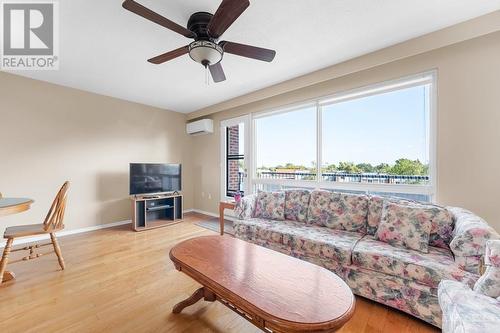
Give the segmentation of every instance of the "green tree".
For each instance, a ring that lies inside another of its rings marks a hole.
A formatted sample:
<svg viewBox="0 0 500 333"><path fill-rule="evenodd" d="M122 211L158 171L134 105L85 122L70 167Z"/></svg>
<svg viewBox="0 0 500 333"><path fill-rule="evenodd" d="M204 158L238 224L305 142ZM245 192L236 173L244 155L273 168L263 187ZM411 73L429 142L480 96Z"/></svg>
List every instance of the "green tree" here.
<svg viewBox="0 0 500 333"><path fill-rule="evenodd" d="M371 173L375 172L375 168L369 163L360 163L355 166L364 173Z"/></svg>
<svg viewBox="0 0 500 333"><path fill-rule="evenodd" d="M390 173L398 175L426 175L426 167L418 160L412 160L404 158L396 160L395 165L390 168Z"/></svg>
<svg viewBox="0 0 500 333"><path fill-rule="evenodd" d="M389 173L391 168L392 167L388 164L386 163L382 163L374 167L375 172L380 173Z"/></svg>
<svg viewBox="0 0 500 333"><path fill-rule="evenodd" d="M327 173L332 173L337 171L337 168L335 164L327 164L325 168L324 166L322 169L322 172Z"/></svg>
<svg viewBox="0 0 500 333"><path fill-rule="evenodd" d="M350 173L359 173L362 171L352 162L340 162L339 165L338 170L343 172Z"/></svg>

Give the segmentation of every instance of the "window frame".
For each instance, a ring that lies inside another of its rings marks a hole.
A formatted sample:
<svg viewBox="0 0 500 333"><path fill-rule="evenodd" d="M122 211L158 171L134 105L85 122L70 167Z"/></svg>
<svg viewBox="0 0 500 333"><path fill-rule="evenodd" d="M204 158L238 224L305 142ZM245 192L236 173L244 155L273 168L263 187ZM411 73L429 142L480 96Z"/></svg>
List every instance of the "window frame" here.
<svg viewBox="0 0 500 333"><path fill-rule="evenodd" d="M253 185L264 184L320 189L372 192L415 194L428 195L431 202L435 202L437 179L437 74L437 69L417 74L406 76L398 79L385 81L341 92L335 94L297 103L283 107L251 114L251 160L249 177L250 183L249 193L253 192ZM429 92L429 143L429 183L424 185L412 184L384 184L356 183L324 181L321 174L322 156L322 117L323 107L333 104L399 90L424 85L430 85ZM257 119L294 111L311 106L316 106L316 151L317 175L316 180L299 180L265 179L257 178L255 158L257 152L255 131Z"/></svg>
<svg viewBox="0 0 500 333"><path fill-rule="evenodd" d="M233 200L233 197L228 197L226 192L228 175L227 170L227 141L226 128L233 126L243 124L244 128L244 152L243 157L245 173L244 177L245 184L243 190L245 195L253 193L252 192L253 187L251 183L251 177L248 172L249 168L252 164L252 152L253 148L250 141L252 130L251 114L249 114L233 118L220 120L220 168L221 172L220 177L220 200L222 201Z"/></svg>

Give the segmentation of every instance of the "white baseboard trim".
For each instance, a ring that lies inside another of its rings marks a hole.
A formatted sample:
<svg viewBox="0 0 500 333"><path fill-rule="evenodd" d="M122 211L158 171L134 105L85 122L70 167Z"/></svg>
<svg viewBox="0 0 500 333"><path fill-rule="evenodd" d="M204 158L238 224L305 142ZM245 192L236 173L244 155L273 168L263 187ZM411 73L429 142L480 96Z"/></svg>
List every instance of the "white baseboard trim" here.
<svg viewBox="0 0 500 333"><path fill-rule="evenodd" d="M124 220L126 221L121 221L105 224L82 228L70 230L64 230L57 233L57 236L60 237L77 234L109 228L132 223L132 220ZM48 234L44 235L29 237L19 238L14 240L13 245L23 244L45 240L51 239L49 238L51 237ZM183 213L188 213L193 212L214 217L220 217L216 214L209 212L196 209L188 209L183 211ZM4 247L7 241L3 240L0 243L0 248ZM227 220L234 221L234 217L226 217Z"/></svg>
<svg viewBox="0 0 500 333"><path fill-rule="evenodd" d="M121 221L105 224L88 227L71 230L64 230L56 233L57 237L62 237L66 236L93 231L118 226L132 223L132 220L124 220L126 221ZM24 244L44 240L48 239L51 237L47 234L43 235L30 237L19 238L14 240L13 245ZM0 247L4 247L6 242L7 241L0 241Z"/></svg>

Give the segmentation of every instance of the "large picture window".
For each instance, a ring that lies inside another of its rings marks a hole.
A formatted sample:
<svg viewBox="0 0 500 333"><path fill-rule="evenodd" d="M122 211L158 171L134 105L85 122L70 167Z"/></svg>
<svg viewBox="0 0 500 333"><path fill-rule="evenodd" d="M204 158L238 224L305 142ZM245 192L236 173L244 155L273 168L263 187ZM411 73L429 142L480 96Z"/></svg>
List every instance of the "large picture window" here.
<svg viewBox="0 0 500 333"><path fill-rule="evenodd" d="M251 182L253 189L274 189L294 187L321 188L347 192L397 196L427 201L431 201L434 194L435 175L434 158L435 76L433 72L354 90L317 100L303 106L253 115L254 136L253 141L254 164Z"/></svg>
<svg viewBox="0 0 500 333"><path fill-rule="evenodd" d="M429 184L429 85L422 85L414 87L407 88L322 106L322 180L327 181L390 184Z"/></svg>
<svg viewBox="0 0 500 333"><path fill-rule="evenodd" d="M306 106L291 110L281 112L273 115L260 118L255 118L254 122L255 130L256 177L260 179L303 180L317 180L316 145L316 107Z"/></svg>

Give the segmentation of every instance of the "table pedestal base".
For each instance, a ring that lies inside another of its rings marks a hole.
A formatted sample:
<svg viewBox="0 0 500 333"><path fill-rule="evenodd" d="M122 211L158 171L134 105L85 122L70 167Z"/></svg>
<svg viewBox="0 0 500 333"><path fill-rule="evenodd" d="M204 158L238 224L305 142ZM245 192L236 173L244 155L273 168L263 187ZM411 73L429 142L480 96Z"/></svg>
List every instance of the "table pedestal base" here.
<svg viewBox="0 0 500 333"><path fill-rule="evenodd" d="M5 271L3 277L2 283L15 279L15 275L14 272L9 271Z"/></svg>
<svg viewBox="0 0 500 333"><path fill-rule="evenodd" d="M216 299L216 295L204 287L200 287L202 288L197 289L190 297L183 301L175 305L172 312L175 314L179 314L183 309L194 304L200 300L200 299L204 298L204 300L210 302L214 302Z"/></svg>

